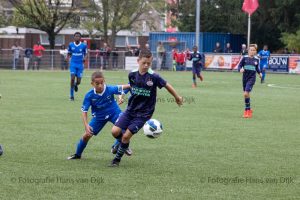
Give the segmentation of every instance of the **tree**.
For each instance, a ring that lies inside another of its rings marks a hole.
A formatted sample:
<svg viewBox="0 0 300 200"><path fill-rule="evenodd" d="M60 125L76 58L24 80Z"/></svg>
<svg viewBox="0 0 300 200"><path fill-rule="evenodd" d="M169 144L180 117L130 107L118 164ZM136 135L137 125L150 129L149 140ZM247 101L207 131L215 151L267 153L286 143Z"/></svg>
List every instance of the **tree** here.
<svg viewBox="0 0 300 200"><path fill-rule="evenodd" d="M291 33L292 34L286 33L282 33L281 41L286 45L284 46L291 50L296 50L296 52L300 53L300 30L298 30L295 34Z"/></svg>
<svg viewBox="0 0 300 200"><path fill-rule="evenodd" d="M49 1L41 0L26 0L24 1L20 0L8 0L16 9L14 17L14 23L19 26L22 25L29 28L33 28L38 29L47 33L49 41L50 47L53 50L55 46L55 38L56 36L66 24L71 17L75 9L74 0L70 1L70 5L66 5L64 0L47 0Z"/></svg>
<svg viewBox="0 0 300 200"><path fill-rule="evenodd" d="M85 6L89 9L88 13L89 18L95 21L94 27L103 34L105 41L110 43L114 48L116 35L120 30L130 30L134 28L134 23L137 23L142 15L146 15L146 17L149 21L154 20L149 12L150 9L157 8L161 8L164 6L164 2L158 2L154 0L103 0L99 1L95 0L85 0ZM111 34L110 42L108 35Z"/></svg>

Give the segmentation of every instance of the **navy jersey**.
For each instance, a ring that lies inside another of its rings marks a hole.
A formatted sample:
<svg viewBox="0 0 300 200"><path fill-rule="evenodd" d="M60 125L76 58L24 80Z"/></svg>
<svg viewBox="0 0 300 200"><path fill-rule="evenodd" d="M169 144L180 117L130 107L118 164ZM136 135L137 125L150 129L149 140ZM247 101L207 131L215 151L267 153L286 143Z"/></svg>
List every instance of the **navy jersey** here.
<svg viewBox="0 0 300 200"><path fill-rule="evenodd" d="M261 73L259 67L259 58L255 56L251 58L252 57L246 56L244 56L239 64L238 69L239 72L242 67L244 69L243 78L244 81L251 81L255 82L256 78L256 72L259 73Z"/></svg>
<svg viewBox="0 0 300 200"><path fill-rule="evenodd" d="M198 67L198 68L203 66L203 63L201 62L204 62L204 56L199 53L201 52L197 51L196 53L194 52L191 53L189 57L190 58L188 59L193 61L193 67Z"/></svg>
<svg viewBox="0 0 300 200"><path fill-rule="evenodd" d="M86 94L81 108L82 112L88 112L89 108L90 107L91 107L92 115L98 117L105 117L113 112L117 109L118 110L120 109L116 102L115 98L114 97L115 94L123 94L123 91L122 86L113 86L105 85L104 88L103 92L101 94L97 93L96 92L94 88L92 89Z"/></svg>
<svg viewBox="0 0 300 200"><path fill-rule="evenodd" d="M68 53L71 54L71 63L83 63L84 58L87 52L87 47L85 43L79 42L78 46L75 42L71 42L69 45L68 49Z"/></svg>
<svg viewBox="0 0 300 200"><path fill-rule="evenodd" d="M127 110L128 111L136 116L147 116L152 115L155 109L156 100L157 94L157 87L160 88L165 87L167 83L164 79L159 76L159 74L155 73L150 69L149 68L148 72L143 75L141 75L137 69L128 74L129 81L131 88L131 95L129 98Z"/></svg>
<svg viewBox="0 0 300 200"><path fill-rule="evenodd" d="M262 50L257 54L261 57L260 62L260 64L263 65L267 65L268 64L268 60L270 56L270 51L266 50L268 51Z"/></svg>

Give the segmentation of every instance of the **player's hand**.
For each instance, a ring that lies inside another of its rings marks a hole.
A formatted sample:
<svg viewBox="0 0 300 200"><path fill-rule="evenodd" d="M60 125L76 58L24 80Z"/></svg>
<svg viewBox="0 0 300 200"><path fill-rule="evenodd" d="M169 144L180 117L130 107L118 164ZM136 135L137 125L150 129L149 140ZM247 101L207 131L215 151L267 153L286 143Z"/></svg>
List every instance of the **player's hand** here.
<svg viewBox="0 0 300 200"><path fill-rule="evenodd" d="M118 105L122 105L120 104L124 103L124 100L122 95L119 95L118 100Z"/></svg>
<svg viewBox="0 0 300 200"><path fill-rule="evenodd" d="M85 59L83 59L83 63L85 63Z"/></svg>
<svg viewBox="0 0 300 200"><path fill-rule="evenodd" d="M242 67L240 70L240 73L244 73L244 69Z"/></svg>
<svg viewBox="0 0 300 200"><path fill-rule="evenodd" d="M183 103L183 97L179 96L176 98L175 97L176 103L179 105L177 106L181 106Z"/></svg>
<svg viewBox="0 0 300 200"><path fill-rule="evenodd" d="M91 133L93 132L91 127L88 125L86 126L85 127L86 134L88 134L90 136L94 135Z"/></svg>
<svg viewBox="0 0 300 200"><path fill-rule="evenodd" d="M259 73L259 77L262 78L262 73Z"/></svg>

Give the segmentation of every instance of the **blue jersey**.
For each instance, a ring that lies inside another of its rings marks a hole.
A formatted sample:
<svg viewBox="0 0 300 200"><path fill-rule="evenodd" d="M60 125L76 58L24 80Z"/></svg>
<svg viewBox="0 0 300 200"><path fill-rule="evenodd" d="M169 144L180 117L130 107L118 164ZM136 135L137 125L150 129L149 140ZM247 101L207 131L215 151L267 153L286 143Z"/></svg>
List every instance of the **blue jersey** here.
<svg viewBox="0 0 300 200"><path fill-rule="evenodd" d="M263 65L267 65L268 64L268 60L270 56L270 51L266 50L268 51L262 50L257 54L259 55L261 59L260 60L260 64Z"/></svg>
<svg viewBox="0 0 300 200"><path fill-rule="evenodd" d="M105 85L104 88L103 92L100 94L96 93L95 89L94 88L92 89L86 94L81 108L82 112L88 112L89 108L90 107L91 107L92 115L95 117L105 117L110 114L116 111L116 110L120 110L119 106L118 106L114 97L115 94L123 94L123 91L122 86L113 86Z"/></svg>
<svg viewBox="0 0 300 200"><path fill-rule="evenodd" d="M204 58L203 54L202 56L198 50L196 53L194 52L191 53L189 59L190 61L191 59L193 63L193 67L199 67L197 68L202 67L203 67Z"/></svg>
<svg viewBox="0 0 300 200"><path fill-rule="evenodd" d="M161 88L166 86L167 82L156 73L149 69L147 73L143 75L141 75L137 69L128 74L129 81L131 88L131 95L129 98L127 110L128 111L136 116L140 116L142 117L152 115L155 109L156 100L157 94L157 87Z"/></svg>
<svg viewBox="0 0 300 200"><path fill-rule="evenodd" d="M243 77L243 81L250 81L254 83L255 83L256 77L256 72L259 73L261 73L259 67L259 58L255 56L251 58L252 57L246 56L244 56L240 62L238 68L238 70L239 72L242 67L244 70Z"/></svg>
<svg viewBox="0 0 300 200"><path fill-rule="evenodd" d="M84 58L87 52L87 48L86 44L81 42L77 45L75 42L71 42L69 45L68 49L68 53L71 54L71 63L79 63L79 64L83 63Z"/></svg>

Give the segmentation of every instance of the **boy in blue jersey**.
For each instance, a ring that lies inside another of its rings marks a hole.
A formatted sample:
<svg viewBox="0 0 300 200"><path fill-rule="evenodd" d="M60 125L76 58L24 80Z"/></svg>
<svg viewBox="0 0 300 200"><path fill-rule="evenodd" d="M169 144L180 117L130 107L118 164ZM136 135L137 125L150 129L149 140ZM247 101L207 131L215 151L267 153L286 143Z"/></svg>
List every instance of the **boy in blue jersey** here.
<svg viewBox="0 0 300 200"><path fill-rule="evenodd" d="M82 153L91 137L98 134L108 121L114 124L118 118L121 114L121 111L114 98L114 95L117 94L122 95L124 89L130 89L130 84L125 85L121 85L115 86L106 85L102 72L93 72L91 79L91 83L94 88L89 91L85 96L81 110L82 110L82 115L83 121L85 128L85 132L82 137L79 141L77 145L77 149L75 154L67 158L70 159L80 159ZM91 106L91 112L93 117L88 124L88 120L87 113ZM126 148L126 154L129 155L130 150Z"/></svg>
<svg viewBox="0 0 300 200"><path fill-rule="evenodd" d="M260 69L262 73L261 83L264 83L266 74L266 70L268 66L268 62L270 57L270 51L268 51L268 46L266 45L264 45L263 50L259 51L258 55L260 59Z"/></svg>
<svg viewBox="0 0 300 200"><path fill-rule="evenodd" d="M249 46L248 56L244 56L241 61L238 67L238 71L242 73L243 73L243 87L245 104L245 108L243 117L246 118L251 118L252 116L252 111L250 105L250 92L251 92L256 80L256 71L259 75L261 79L262 75L259 68L259 58L255 56L257 51L257 47L254 43Z"/></svg>
<svg viewBox="0 0 300 200"><path fill-rule="evenodd" d="M204 65L204 55L201 55L199 51L198 50L197 46L194 46L193 49L193 53L191 53L188 57L189 60L192 60L193 64L192 64L193 82L192 86L193 88L197 87L196 79L196 75L202 82L204 78L203 77L201 74L201 70Z"/></svg>
<svg viewBox="0 0 300 200"><path fill-rule="evenodd" d="M78 90L78 86L81 82L81 80L83 73L84 68L84 64L87 54L87 48L86 44L80 41L81 37L81 33L77 32L74 35L74 42L69 43L68 52L68 60L70 57L70 73L71 77L70 88L70 100L74 102L74 91L77 92ZM76 77L76 82L75 80Z"/></svg>
<svg viewBox="0 0 300 200"><path fill-rule="evenodd" d="M177 94L173 87L157 74L153 72L150 68L153 59L151 51L145 49L140 52L138 59L139 68L133 71L128 75L129 81L131 88L131 95L128 101L128 105L126 110L119 118L116 122L112 129L112 135L117 139L121 139L121 144L120 144L115 157L112 161L110 165L111 167L115 167L119 166L120 161L126 150L129 146L130 138L135 134L142 128L146 121L150 119L154 113L156 101L157 93L157 87L160 88L165 87L168 91L175 98L177 105L182 105L183 101L183 98ZM122 134L122 130L126 130L124 134Z"/></svg>

